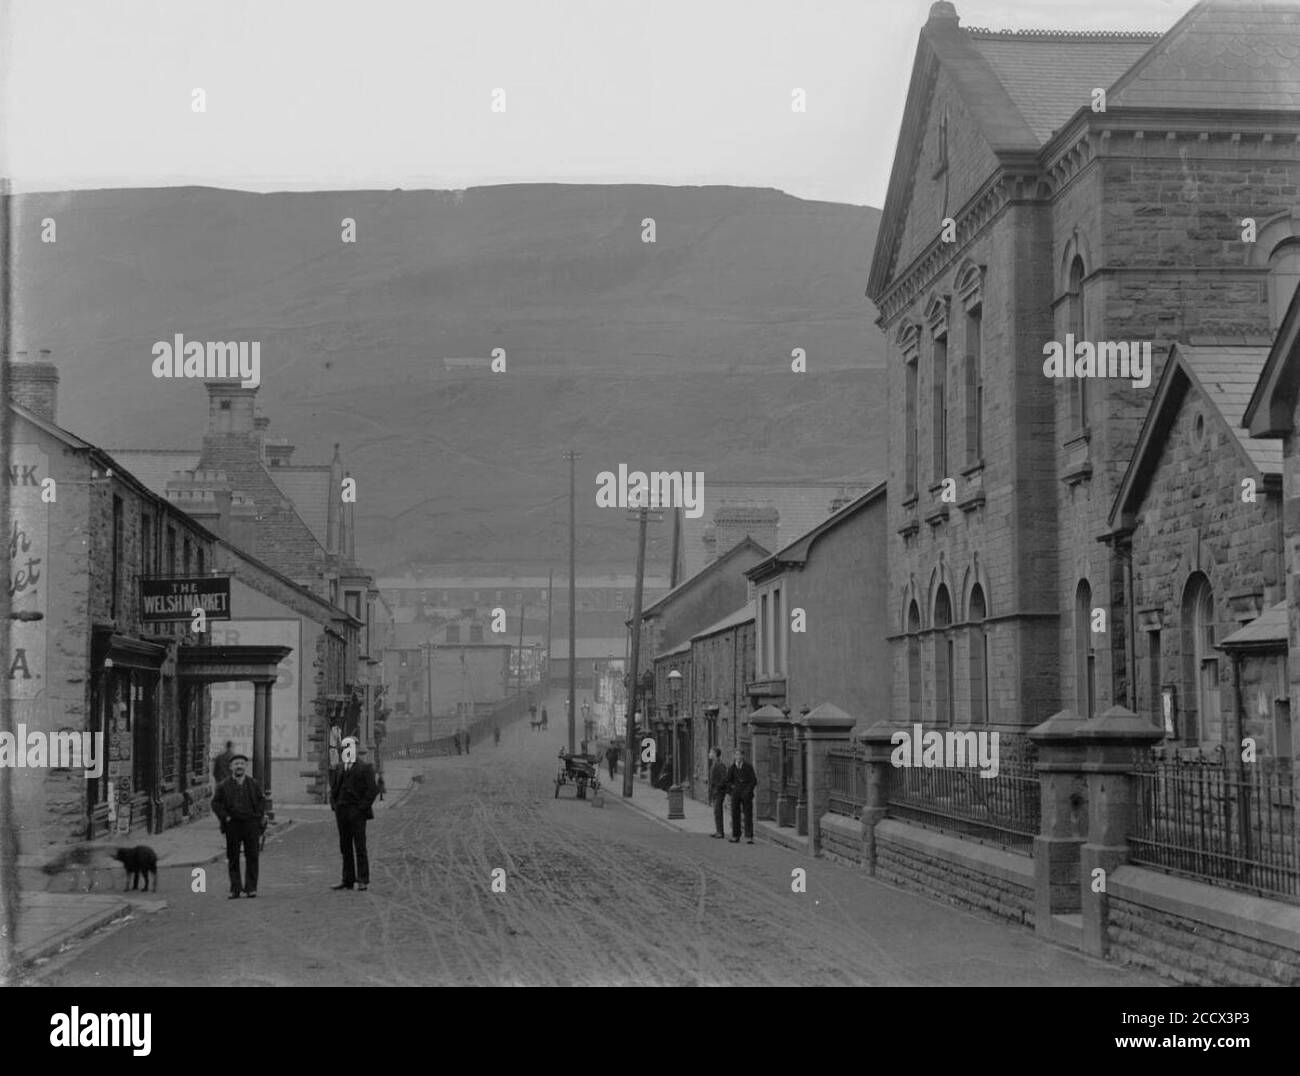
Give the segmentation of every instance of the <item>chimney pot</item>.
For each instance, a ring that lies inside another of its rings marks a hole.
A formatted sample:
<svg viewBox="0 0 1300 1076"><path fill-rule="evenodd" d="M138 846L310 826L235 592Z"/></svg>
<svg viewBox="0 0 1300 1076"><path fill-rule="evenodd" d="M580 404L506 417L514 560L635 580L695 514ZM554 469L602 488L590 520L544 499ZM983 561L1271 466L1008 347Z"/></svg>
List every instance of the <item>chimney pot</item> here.
<svg viewBox="0 0 1300 1076"><path fill-rule="evenodd" d="M935 23L956 25L959 21L959 16L954 5L948 0L936 0L930 7L928 23Z"/></svg>

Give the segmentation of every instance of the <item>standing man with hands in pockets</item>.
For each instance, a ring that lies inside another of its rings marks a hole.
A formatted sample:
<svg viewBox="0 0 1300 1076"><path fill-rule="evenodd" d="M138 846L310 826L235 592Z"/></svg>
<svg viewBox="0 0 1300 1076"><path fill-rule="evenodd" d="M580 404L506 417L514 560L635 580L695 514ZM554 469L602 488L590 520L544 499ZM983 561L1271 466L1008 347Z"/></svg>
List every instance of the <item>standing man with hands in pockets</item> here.
<svg viewBox="0 0 1300 1076"><path fill-rule="evenodd" d="M211 808L219 821L222 834L226 837L230 887L229 899L237 899L242 891L250 898L256 898L259 873L259 857L261 832L267 828L264 795L258 783L246 774L247 756L236 752L230 759L230 774L217 787L211 802ZM245 877L241 886L239 858L241 845L244 853Z"/></svg>
<svg viewBox="0 0 1300 1076"><path fill-rule="evenodd" d="M731 798L732 833L731 843L738 843L740 839L743 813L744 834L749 844L753 844L753 800L757 782L756 773L751 763L746 760L741 749L734 751L734 761L728 772L727 783L727 790Z"/></svg>
<svg viewBox="0 0 1300 1076"><path fill-rule="evenodd" d="M366 839L366 822L374 817L372 805L379 792L374 767L362 758L366 752L356 737L348 736L340 744L340 765L331 784L331 806L335 813L342 859L342 882L330 888L335 890L368 889L370 878Z"/></svg>

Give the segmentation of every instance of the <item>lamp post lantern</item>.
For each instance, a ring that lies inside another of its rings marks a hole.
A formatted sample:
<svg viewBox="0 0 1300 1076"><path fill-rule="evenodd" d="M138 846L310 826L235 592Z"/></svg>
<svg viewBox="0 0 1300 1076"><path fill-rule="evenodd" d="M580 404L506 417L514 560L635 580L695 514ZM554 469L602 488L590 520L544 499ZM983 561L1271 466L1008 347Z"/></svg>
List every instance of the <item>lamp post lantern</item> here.
<svg viewBox="0 0 1300 1076"><path fill-rule="evenodd" d="M682 688L683 676L679 670L673 669L668 675L670 690L672 717L672 746L673 782L669 792L669 819L684 818L683 792L679 779L679 751L678 718Z"/></svg>

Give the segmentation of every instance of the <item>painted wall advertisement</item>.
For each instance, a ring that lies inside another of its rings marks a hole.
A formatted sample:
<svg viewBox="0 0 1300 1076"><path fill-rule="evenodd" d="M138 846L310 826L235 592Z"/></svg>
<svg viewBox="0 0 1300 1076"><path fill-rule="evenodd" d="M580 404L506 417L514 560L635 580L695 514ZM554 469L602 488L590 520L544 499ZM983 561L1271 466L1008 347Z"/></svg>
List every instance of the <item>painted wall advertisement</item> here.
<svg viewBox="0 0 1300 1076"><path fill-rule="evenodd" d="M11 603L10 640L6 663L8 678L7 697L15 703L22 703L27 717L44 691L46 672L46 644L49 609L48 534L48 505L42 498L42 482L48 475L49 457L34 444L12 444L7 476L10 511L8 534L7 586Z"/></svg>
<svg viewBox="0 0 1300 1076"><path fill-rule="evenodd" d="M279 664L279 675L271 694L272 760L292 760L300 758L300 620L239 620L210 624L211 645L280 645L292 647L292 652ZM220 754L227 740L233 741L235 751L253 756L254 711L254 687L250 682L214 683L211 688L212 708L210 755Z"/></svg>

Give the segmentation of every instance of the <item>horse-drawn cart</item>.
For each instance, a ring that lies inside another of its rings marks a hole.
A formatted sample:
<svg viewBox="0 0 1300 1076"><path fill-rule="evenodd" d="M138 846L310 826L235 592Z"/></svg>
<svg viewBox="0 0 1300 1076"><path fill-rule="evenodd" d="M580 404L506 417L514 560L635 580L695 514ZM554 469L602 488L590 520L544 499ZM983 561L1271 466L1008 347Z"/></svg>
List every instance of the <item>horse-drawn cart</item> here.
<svg viewBox="0 0 1300 1076"><path fill-rule="evenodd" d="M584 754L568 754L563 749L559 753L559 767L555 780L555 797L558 798L560 787L569 783L576 785L576 799L586 799L586 791L589 786L595 793L600 787L596 756Z"/></svg>

